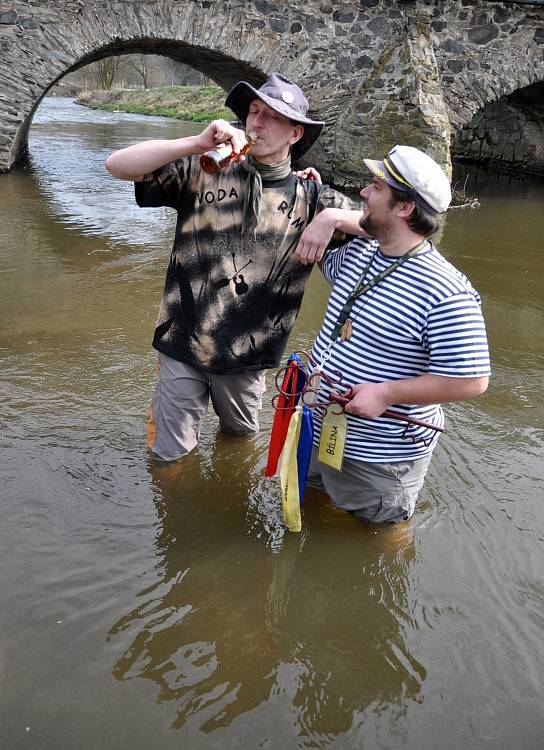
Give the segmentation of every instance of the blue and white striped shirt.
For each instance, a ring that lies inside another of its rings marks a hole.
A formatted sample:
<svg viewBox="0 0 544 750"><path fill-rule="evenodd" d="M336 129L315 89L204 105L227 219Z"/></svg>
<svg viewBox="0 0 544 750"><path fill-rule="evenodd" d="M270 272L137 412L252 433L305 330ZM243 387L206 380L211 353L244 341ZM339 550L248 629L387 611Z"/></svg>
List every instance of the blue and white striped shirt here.
<svg viewBox="0 0 544 750"><path fill-rule="evenodd" d="M446 261L431 242L429 248L412 257L354 303L349 317L353 322L353 332L349 340L335 343L329 360L324 363L322 371L334 377L335 372L341 372L345 388L360 383L375 383L415 377L426 373L455 378L486 376L490 374L489 355L479 296L465 276ZM312 350L312 358L319 363L331 340L331 334L349 295L355 288L369 260L374 257L366 277L366 283L395 262L396 258L382 254L376 242L357 237L349 243L328 253L323 264L323 273L333 287L322 326ZM403 438L407 423L385 417L370 420L347 414L349 424L344 457L363 461L385 463L421 458L432 450L439 434L426 428L410 426L408 434L432 442L428 445ZM419 406L393 405L392 409L443 427L444 417L441 405ZM318 445L321 423L316 417L314 442Z"/></svg>

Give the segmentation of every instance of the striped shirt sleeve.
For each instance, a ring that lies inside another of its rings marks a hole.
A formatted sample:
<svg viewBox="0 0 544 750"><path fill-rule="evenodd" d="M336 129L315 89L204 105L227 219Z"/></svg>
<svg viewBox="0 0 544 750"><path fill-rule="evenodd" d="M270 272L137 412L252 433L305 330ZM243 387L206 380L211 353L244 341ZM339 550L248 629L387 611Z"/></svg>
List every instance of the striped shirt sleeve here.
<svg viewBox="0 0 544 750"><path fill-rule="evenodd" d="M357 237L349 242L327 252L322 265L322 272L329 284L333 286L342 269L346 265L351 265L355 257L364 257L365 255L369 257L378 244L374 241L368 241L361 237Z"/></svg>
<svg viewBox="0 0 544 750"><path fill-rule="evenodd" d="M447 297L434 307L428 315L425 336L425 343L430 353L428 372L437 375L461 378L478 377L490 375L489 354L484 320L478 300L468 292L462 292Z"/></svg>

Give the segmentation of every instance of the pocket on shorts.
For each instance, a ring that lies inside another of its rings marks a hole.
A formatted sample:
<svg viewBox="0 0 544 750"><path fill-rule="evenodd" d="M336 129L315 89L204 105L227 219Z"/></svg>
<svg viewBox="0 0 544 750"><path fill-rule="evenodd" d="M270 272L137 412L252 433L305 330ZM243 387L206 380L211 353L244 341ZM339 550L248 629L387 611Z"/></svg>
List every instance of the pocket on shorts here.
<svg viewBox="0 0 544 750"><path fill-rule="evenodd" d="M398 523L410 518L414 511L415 507L415 498L412 499L403 489L399 489L399 491L382 497L379 505L375 506L376 512L374 516L369 519L374 523Z"/></svg>
<svg viewBox="0 0 544 750"><path fill-rule="evenodd" d="M392 474L397 480L401 481L413 470L415 461L404 461L390 464L390 469Z"/></svg>

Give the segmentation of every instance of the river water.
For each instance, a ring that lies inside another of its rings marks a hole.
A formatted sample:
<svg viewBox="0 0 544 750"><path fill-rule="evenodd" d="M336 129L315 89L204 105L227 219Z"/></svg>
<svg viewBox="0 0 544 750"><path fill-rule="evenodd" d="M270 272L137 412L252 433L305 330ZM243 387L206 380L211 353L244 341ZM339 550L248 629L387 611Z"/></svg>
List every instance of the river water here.
<svg viewBox="0 0 544 750"><path fill-rule="evenodd" d="M2 359L0 578L0 745L8 750L264 748L379 748L537 750L543 743L544 507L543 429L544 319L544 186L471 173L466 190L480 195L481 209L450 213L440 244L447 256L469 276L482 295L493 361L493 380L487 395L469 403L447 406L447 424L411 525L403 529L369 529L336 512L316 495L305 501L301 535L284 532L277 482L262 477L273 410L266 398L260 435L251 441L222 439L213 414L208 417L198 450L179 465L156 468L144 452L146 403L154 380L155 357L150 344L174 228L172 211L137 209L130 185L111 179L102 165L109 151L140 139L184 135L194 126L162 119L90 111L63 99L46 99L38 110L30 134L31 165L0 177L0 355ZM308 347L322 318L328 287L315 272L290 347Z"/></svg>

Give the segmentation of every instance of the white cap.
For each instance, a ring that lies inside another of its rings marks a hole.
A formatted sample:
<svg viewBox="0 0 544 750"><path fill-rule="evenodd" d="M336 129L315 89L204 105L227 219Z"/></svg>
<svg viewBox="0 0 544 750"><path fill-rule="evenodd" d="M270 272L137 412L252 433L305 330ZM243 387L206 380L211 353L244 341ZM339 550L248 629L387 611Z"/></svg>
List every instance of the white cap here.
<svg viewBox="0 0 544 750"><path fill-rule="evenodd" d="M434 213L441 213L446 211L451 201L451 190L449 181L443 169L428 155L416 148L403 145L398 145L391 149L383 161L364 159L365 164L373 174L387 182L391 186L408 193L409 197L424 208Z"/></svg>

